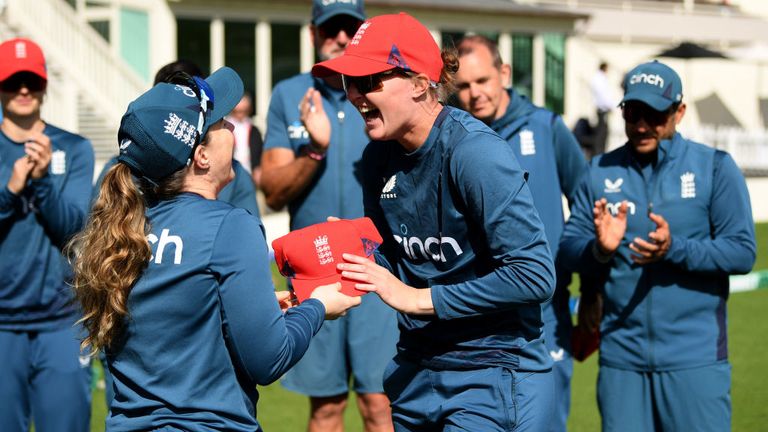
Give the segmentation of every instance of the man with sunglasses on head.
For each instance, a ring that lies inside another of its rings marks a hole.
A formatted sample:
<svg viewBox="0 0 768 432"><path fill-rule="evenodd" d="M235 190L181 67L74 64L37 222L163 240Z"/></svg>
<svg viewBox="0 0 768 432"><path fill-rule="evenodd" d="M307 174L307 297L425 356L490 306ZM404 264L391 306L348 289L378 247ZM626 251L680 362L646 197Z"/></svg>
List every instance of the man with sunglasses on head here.
<svg viewBox="0 0 768 432"><path fill-rule="evenodd" d="M87 431L90 427L90 359L79 351L78 311L73 301L69 285L71 270L61 251L67 241L83 227L87 213L94 167L94 153L89 140L48 124L41 119L41 108L46 90L48 77L44 56L39 46L27 39L12 39L0 44L0 101L4 115L0 128L0 290L0 401L0 431L28 431L32 416L37 431Z"/></svg>
<svg viewBox="0 0 768 432"><path fill-rule="evenodd" d="M727 348L726 302L729 292L729 275L749 273L755 260L756 247L750 200L743 176L729 154L686 139L675 130L686 112L679 74L657 60L637 66L626 75L621 107L628 143L613 151L593 158L581 184L560 244L561 256L571 269L606 275L600 290L603 298L599 375L597 389L603 431L730 431L731 408L730 395L731 374Z"/></svg>
<svg viewBox="0 0 768 432"><path fill-rule="evenodd" d="M369 141L365 131L363 120L346 96L340 77L316 78L306 72L278 83L274 88L268 114L262 166L261 186L268 206L277 210L287 205L290 215L290 229L295 230L324 221L330 216L349 219L363 216L362 190L359 163L364 148ZM385 366L394 355L398 332L396 314L376 296L366 295L360 306L338 320L326 323L312 342L305 356L282 380L283 387L310 396L309 431L343 431L343 412L346 407L351 376L365 428L367 432L392 430L389 400L383 392L382 382ZM311 34L318 61L336 58L342 54L365 18L363 0L313 0Z"/></svg>

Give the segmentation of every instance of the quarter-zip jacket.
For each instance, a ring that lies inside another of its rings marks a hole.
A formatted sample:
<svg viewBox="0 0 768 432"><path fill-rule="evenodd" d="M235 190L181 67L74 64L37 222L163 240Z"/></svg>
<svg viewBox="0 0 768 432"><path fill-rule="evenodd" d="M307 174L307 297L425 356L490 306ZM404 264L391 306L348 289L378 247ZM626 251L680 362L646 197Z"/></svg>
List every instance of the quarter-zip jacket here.
<svg viewBox="0 0 768 432"><path fill-rule="evenodd" d="M643 169L634 158L629 144L593 159L577 193L575 204L560 244L561 256L571 269L606 274L603 289L605 302L601 331L600 364L612 367L644 371L671 370L708 365L727 360L726 302L729 290L728 275L750 272L755 259L756 246L750 201L744 178L731 157L726 153L686 139L677 133L669 140L662 140L659 145L657 163ZM594 233L592 210L595 200L606 197L610 211L615 215L623 199L628 202L627 231L614 257L606 264L599 263L593 255ZM649 211L663 216L669 224L672 244L662 261L638 266L631 261L629 245L636 236L645 239L657 228L648 216Z"/></svg>
<svg viewBox="0 0 768 432"><path fill-rule="evenodd" d="M565 223L562 205L562 194L566 197L570 205L573 201L578 184L586 168L587 164L577 141L560 117L548 110L535 106L529 100L512 89L508 89L510 102L504 115L490 124L491 128L510 144L521 167L529 173L527 182L540 218L544 226L546 235L553 257L557 257L559 242ZM551 302L545 303L543 310L545 322L557 321L571 327L568 286L571 280L570 273L562 270L562 266L556 259L557 287Z"/></svg>
<svg viewBox="0 0 768 432"><path fill-rule="evenodd" d="M427 367L439 369L467 369L500 366L527 371L543 371L551 368L551 360L543 344L541 304L550 298L554 289L554 266L544 233L522 170L508 144L489 128L463 111L446 106L438 116L425 143L413 153L407 153L396 141L371 141L363 155L365 212L374 222L384 238L381 263L388 265L403 282L418 288L431 287L436 317L399 314L400 340L398 344L399 353Z"/></svg>
<svg viewBox="0 0 768 432"><path fill-rule="evenodd" d="M70 238L84 226L88 209L94 166L94 153L90 142L84 138L47 124L43 133L51 139L52 156L47 175L37 180L30 180L22 193L17 196L6 187L16 160L24 156L24 143L14 142L0 131L0 330L45 331L73 325L77 309L72 302L72 292L67 282L71 276L71 270L62 253L62 249Z"/></svg>
<svg viewBox="0 0 768 432"><path fill-rule="evenodd" d="M313 87L321 93L323 106L331 124L330 146L315 176L304 192L287 205L291 217L290 229L294 230L325 221L329 215L348 219L361 217L363 213L360 169L359 162L364 148L368 141L362 117L348 100L344 91L327 85L324 80L305 74L298 75L280 82L274 88L268 114L264 149L289 148L298 155L303 147L309 144L309 137L300 119L299 105L308 88Z"/></svg>

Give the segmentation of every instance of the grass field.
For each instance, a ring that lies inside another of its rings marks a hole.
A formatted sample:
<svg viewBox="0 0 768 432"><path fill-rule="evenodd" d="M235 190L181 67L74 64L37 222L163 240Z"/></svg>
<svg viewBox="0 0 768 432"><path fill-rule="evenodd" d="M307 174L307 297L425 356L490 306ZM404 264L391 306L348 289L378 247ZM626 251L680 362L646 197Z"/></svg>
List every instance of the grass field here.
<svg viewBox="0 0 768 432"><path fill-rule="evenodd" d="M766 365L768 346L765 342L765 336L768 332L768 320L763 316L768 310L768 290L734 294L728 301L730 360L733 366L732 385L733 419L733 432L766 430L768 423L768 372ZM278 383L260 388L261 398L258 407L258 418L266 432L299 432L305 430L309 407L305 397L283 390ZM575 364L572 385L572 404L568 427L571 432L588 432L600 430L600 420L596 405L595 386L597 375L597 356L592 355L586 362ZM768 269L768 223L756 224L758 247L758 256L754 269ZM92 431L103 431L105 411L103 390L95 389L94 394L92 423ZM362 431L362 425L352 396L345 417L347 430L351 432Z"/></svg>

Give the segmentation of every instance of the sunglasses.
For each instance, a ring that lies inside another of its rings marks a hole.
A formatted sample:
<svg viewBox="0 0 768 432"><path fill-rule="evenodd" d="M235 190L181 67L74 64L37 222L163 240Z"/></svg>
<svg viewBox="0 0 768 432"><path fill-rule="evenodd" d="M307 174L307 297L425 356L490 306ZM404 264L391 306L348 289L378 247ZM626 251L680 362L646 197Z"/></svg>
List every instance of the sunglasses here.
<svg viewBox="0 0 768 432"><path fill-rule="evenodd" d="M622 106L622 116L625 121L629 123L637 123L642 119L651 126L659 126L665 124L670 115L675 111L676 107L674 104L671 108L664 111L658 111L645 104L639 103L624 103Z"/></svg>
<svg viewBox="0 0 768 432"><path fill-rule="evenodd" d="M23 86L30 92L39 92L46 89L47 81L34 73L22 72L13 75L0 83L0 91L7 93L16 93L20 91Z"/></svg>
<svg viewBox="0 0 768 432"><path fill-rule="evenodd" d="M356 33L362 22L356 18L346 15L342 15L330 19L318 27L318 29L322 38L334 38L343 30L350 39Z"/></svg>
<svg viewBox="0 0 768 432"><path fill-rule="evenodd" d="M406 77L410 77L411 73L402 69L394 68L380 73L357 77L345 75L341 75L342 79L342 84L345 92L349 92L350 86L354 85L358 92L362 94L367 94L373 92L377 92L382 90L384 86L383 81L397 75Z"/></svg>

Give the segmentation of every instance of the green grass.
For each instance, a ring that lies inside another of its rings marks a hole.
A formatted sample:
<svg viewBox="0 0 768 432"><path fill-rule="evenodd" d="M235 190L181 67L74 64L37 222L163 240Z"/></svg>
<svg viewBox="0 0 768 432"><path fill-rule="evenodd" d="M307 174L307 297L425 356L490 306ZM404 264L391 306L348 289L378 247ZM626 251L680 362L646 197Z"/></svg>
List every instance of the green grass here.
<svg viewBox="0 0 768 432"><path fill-rule="evenodd" d="M768 358L768 345L764 340L768 330L768 320L759 318L768 310L768 289L731 295L728 303L730 360L733 367L732 385L733 418L732 423L734 432L764 430L768 420L768 373L765 366ZM307 398L285 390L277 383L260 389L261 398L258 407L258 417L266 432L295 432L305 430L309 409ZM568 430L572 432L588 432L600 430L600 420L596 402L595 386L597 377L597 355L592 355L585 363L575 363L572 385L572 397L571 412L568 423ZM768 270L768 223L756 224L756 234L758 242L758 253L755 270ZM103 390L95 389L94 394L92 421L92 431L103 431L105 413ZM356 408L355 398L351 396L345 418L347 430L353 432L362 431L362 423ZM284 282L274 270L276 286L284 290Z"/></svg>

